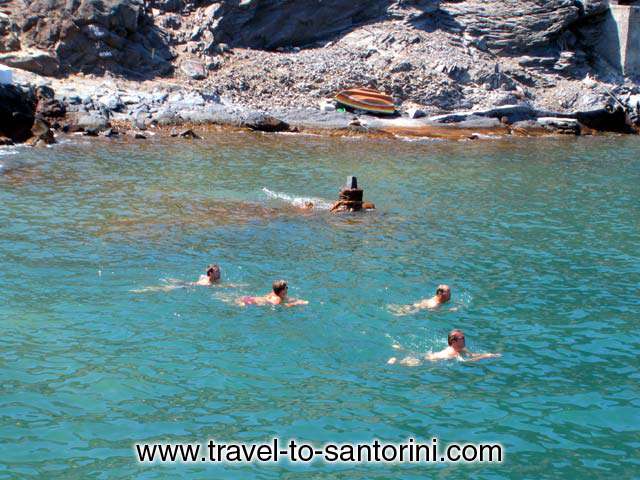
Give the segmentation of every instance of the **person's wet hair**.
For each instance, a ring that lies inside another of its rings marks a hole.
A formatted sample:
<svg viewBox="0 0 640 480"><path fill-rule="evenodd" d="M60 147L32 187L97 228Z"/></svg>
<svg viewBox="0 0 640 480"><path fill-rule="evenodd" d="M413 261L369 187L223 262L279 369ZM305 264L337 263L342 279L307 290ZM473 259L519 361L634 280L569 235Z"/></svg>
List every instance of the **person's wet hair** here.
<svg viewBox="0 0 640 480"><path fill-rule="evenodd" d="M208 276L212 276L213 274L217 274L215 275L218 279L220 276L220 268L218 264L211 264L207 267L206 274Z"/></svg>
<svg viewBox="0 0 640 480"><path fill-rule="evenodd" d="M454 341L459 337L464 335L464 333L460 330L452 330L448 335L448 345L451 346Z"/></svg>
<svg viewBox="0 0 640 480"><path fill-rule="evenodd" d="M436 295L441 296L439 295L443 295L447 292L451 290L450 289L446 287L439 286L436 291Z"/></svg>
<svg viewBox="0 0 640 480"><path fill-rule="evenodd" d="M278 280L273 282L272 286L273 290L274 293L278 295L279 294L287 288L287 282L283 280Z"/></svg>

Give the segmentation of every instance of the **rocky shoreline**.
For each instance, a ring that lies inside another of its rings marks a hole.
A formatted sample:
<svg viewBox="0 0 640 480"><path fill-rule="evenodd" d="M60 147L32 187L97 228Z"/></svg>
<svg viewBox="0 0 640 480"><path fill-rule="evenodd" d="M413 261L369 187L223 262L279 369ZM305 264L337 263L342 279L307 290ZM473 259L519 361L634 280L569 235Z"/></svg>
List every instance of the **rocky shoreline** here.
<svg viewBox="0 0 640 480"><path fill-rule="evenodd" d="M71 3L60 0L0 0L0 64L10 67L13 80L23 94L1 84L0 143L27 142L38 145L53 141L57 133L82 132L88 136L124 134L142 140L149 131L180 135L192 126L209 125L265 131L305 132L332 135L406 136L461 139L495 136L581 135L602 132L637 133L640 117L640 86L636 78L624 75L599 53L610 13L609 0L524 0L517 2L485 0L369 0L350 2L342 0L300 0L294 3L271 0L80 0ZM340 111L330 99L341 89L367 86L384 92L394 97L400 114L393 118L380 118L358 112ZM21 106L15 105L17 96L25 98Z"/></svg>
<svg viewBox="0 0 640 480"><path fill-rule="evenodd" d="M625 123L625 115L613 109L596 125L579 112L567 113L536 109L526 103L428 116L414 107L393 118L376 117L362 112L338 111L328 98L314 107L289 108L276 106L267 110L239 104L206 89L195 88L178 83L134 82L99 79L53 80L24 73L18 75L16 85L0 85L3 113L0 126L0 144L25 142L35 145L55 143L55 135L80 132L87 136L111 136L123 135L142 140L151 132L166 136L198 139L197 127L210 125L233 129L245 129L266 132L302 132L325 135L391 137L425 137L457 140L487 138L498 136L534 136L596 134L600 132L637 133L635 129ZM640 106L640 95L628 97L636 111ZM16 131L15 118L22 118L24 124ZM16 100L17 92L22 92L21 103ZM4 100L13 97L13 103Z"/></svg>

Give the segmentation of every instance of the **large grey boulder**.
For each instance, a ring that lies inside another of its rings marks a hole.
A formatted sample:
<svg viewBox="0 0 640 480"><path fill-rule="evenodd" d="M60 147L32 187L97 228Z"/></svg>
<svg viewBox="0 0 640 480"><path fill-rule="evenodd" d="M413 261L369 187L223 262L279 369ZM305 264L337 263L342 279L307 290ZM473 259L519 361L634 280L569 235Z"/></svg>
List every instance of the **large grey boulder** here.
<svg viewBox="0 0 640 480"><path fill-rule="evenodd" d="M109 128L110 124L107 118L103 115L97 112L92 112L88 113L81 113L77 115L74 124L77 130L90 130L101 131Z"/></svg>
<svg viewBox="0 0 640 480"><path fill-rule="evenodd" d="M190 78L197 80L201 80L207 78L207 70L204 65L200 62L193 60L184 60L181 65L180 68L183 73Z"/></svg>

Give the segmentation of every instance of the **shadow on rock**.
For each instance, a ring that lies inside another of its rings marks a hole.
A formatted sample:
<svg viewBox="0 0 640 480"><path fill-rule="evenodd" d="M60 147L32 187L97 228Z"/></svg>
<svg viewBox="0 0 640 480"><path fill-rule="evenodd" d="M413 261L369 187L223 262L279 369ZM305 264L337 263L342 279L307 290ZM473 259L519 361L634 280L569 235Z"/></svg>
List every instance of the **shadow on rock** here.
<svg viewBox="0 0 640 480"><path fill-rule="evenodd" d="M59 75L77 72L100 74L108 71L135 79L144 79L171 73L172 69L171 61L173 56L162 34L153 24L143 0L82 0L71 2L64 0L35 0L27 7L22 25L23 39L35 47L50 51L54 50L60 64Z"/></svg>

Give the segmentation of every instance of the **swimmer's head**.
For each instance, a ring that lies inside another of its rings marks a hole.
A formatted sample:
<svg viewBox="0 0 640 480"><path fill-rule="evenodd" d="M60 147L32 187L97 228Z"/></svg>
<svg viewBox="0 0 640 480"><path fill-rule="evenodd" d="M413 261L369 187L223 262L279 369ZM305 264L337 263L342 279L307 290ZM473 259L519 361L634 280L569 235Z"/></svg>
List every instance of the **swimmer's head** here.
<svg viewBox="0 0 640 480"><path fill-rule="evenodd" d="M443 303L449 301L451 296L451 291L449 286L444 284L442 284L437 287L436 294L437 298L438 296L439 301Z"/></svg>
<svg viewBox="0 0 640 480"><path fill-rule="evenodd" d="M450 332L447 339L448 343L454 350L459 351L465 348L465 336L463 331L456 329Z"/></svg>
<svg viewBox="0 0 640 480"><path fill-rule="evenodd" d="M220 267L216 264L212 264L207 267L206 274L210 281L213 282L220 280L221 276Z"/></svg>
<svg viewBox="0 0 640 480"><path fill-rule="evenodd" d="M283 280L278 280L273 282L272 287L274 294L282 298L286 296L288 288L287 282Z"/></svg>

